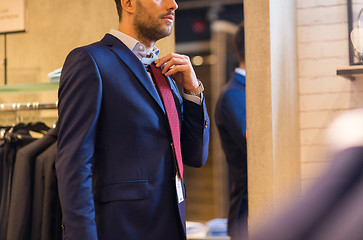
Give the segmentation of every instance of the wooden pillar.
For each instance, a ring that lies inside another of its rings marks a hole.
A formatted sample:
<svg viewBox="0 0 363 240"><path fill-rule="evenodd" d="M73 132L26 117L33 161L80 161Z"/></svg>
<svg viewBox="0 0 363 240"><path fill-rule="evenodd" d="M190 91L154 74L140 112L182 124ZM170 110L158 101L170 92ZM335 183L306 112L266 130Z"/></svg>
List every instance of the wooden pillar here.
<svg viewBox="0 0 363 240"><path fill-rule="evenodd" d="M246 39L246 66L247 74L246 78L247 124L248 140L247 138L248 155L249 219L250 229L254 229L257 223L273 213L282 206L289 197L292 189L299 192L300 180L299 111L299 102L296 57L296 1L286 0L244 0L244 11Z"/></svg>

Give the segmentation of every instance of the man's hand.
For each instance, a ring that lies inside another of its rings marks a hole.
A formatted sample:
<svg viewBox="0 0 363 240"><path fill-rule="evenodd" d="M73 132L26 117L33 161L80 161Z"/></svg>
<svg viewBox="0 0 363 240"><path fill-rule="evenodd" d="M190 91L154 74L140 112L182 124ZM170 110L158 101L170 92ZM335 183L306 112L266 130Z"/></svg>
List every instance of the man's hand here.
<svg viewBox="0 0 363 240"><path fill-rule="evenodd" d="M166 76L170 76L179 84L183 86L186 91L190 92L198 88L199 84L195 73L189 58L188 56L174 53L171 53L155 61L157 67L163 66L162 73Z"/></svg>

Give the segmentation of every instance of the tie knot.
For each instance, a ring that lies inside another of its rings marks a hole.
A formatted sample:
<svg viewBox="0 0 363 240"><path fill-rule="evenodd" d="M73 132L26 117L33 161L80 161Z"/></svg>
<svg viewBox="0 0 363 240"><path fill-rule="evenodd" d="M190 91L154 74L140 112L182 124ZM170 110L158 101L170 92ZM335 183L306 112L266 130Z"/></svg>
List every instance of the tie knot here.
<svg viewBox="0 0 363 240"><path fill-rule="evenodd" d="M158 56L157 55L159 51L158 50L156 51L148 50L150 51L147 51L145 56L142 57L141 61L144 65L146 67L150 65L156 60L158 59Z"/></svg>

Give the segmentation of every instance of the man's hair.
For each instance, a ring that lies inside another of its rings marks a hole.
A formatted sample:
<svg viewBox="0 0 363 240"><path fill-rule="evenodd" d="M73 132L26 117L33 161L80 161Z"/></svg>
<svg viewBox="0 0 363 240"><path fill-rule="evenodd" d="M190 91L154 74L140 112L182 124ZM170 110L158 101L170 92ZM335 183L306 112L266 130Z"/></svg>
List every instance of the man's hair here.
<svg viewBox="0 0 363 240"><path fill-rule="evenodd" d="M121 20L122 16L122 11L121 0L115 0L116 5L119 18L119 22Z"/></svg>
<svg viewBox="0 0 363 240"><path fill-rule="evenodd" d="M245 41L244 26L244 22L242 21L238 27L238 28L237 32L236 32L234 37L236 49L237 49L240 60L241 61L245 61Z"/></svg>

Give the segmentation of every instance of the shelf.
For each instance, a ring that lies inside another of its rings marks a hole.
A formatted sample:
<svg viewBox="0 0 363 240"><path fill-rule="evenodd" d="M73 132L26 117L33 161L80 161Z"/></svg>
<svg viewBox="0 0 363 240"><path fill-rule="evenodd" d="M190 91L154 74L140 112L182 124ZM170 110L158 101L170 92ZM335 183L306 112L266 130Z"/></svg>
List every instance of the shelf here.
<svg viewBox="0 0 363 240"><path fill-rule="evenodd" d="M59 83L57 82L49 82L45 83L22 84L0 85L0 93L1 95L6 94L21 94L26 93L28 94L41 92L52 91L57 91L59 87Z"/></svg>
<svg viewBox="0 0 363 240"><path fill-rule="evenodd" d="M336 72L337 74L338 75L346 78L352 80L356 79L358 77L363 77L363 65L354 65L352 66L345 67L341 68L338 68Z"/></svg>
<svg viewBox="0 0 363 240"><path fill-rule="evenodd" d="M0 104L0 112L14 112L24 110L42 110L57 109L58 103L58 102L43 103L35 102L30 102L28 103L20 103L4 104Z"/></svg>

